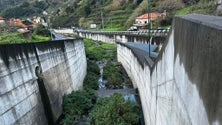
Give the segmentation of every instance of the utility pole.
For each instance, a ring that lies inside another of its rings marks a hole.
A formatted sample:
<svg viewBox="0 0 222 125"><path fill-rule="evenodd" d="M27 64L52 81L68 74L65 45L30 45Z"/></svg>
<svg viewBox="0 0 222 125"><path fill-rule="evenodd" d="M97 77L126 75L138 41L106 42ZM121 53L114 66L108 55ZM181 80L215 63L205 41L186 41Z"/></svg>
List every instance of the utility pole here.
<svg viewBox="0 0 222 125"><path fill-rule="evenodd" d="M51 40L53 40L52 32L51 25L51 15L49 15L48 18L48 26L50 33Z"/></svg>
<svg viewBox="0 0 222 125"><path fill-rule="evenodd" d="M102 26L103 31L104 29L104 21L103 16L103 12L101 10L101 14Z"/></svg>
<svg viewBox="0 0 222 125"><path fill-rule="evenodd" d="M148 0L148 38L149 52L149 58L150 56L150 50L151 52L150 48L151 50L150 44L151 46L151 40L150 42L151 38L150 32L151 28L151 24L150 13L150 0Z"/></svg>
<svg viewBox="0 0 222 125"><path fill-rule="evenodd" d="M111 30L112 28L112 17L110 17L111 21Z"/></svg>

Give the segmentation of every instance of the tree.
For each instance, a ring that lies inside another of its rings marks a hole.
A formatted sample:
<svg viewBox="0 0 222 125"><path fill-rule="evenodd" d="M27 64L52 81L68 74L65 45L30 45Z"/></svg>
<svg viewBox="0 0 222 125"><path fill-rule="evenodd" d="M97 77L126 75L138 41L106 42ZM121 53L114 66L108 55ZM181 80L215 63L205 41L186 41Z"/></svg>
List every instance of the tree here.
<svg viewBox="0 0 222 125"><path fill-rule="evenodd" d="M97 102L95 106L90 114L89 118L88 125L138 125L139 123L139 114L140 110L138 106L134 103L127 101L126 102L121 94L119 94L115 93L114 95L109 98L100 98Z"/></svg>
<svg viewBox="0 0 222 125"><path fill-rule="evenodd" d="M92 108L94 101L95 103L96 98L95 94L93 90L85 89L86 90L72 92L71 94L67 95L64 96L63 101L63 108L65 117L62 121L63 124L67 125L71 125L76 124L76 123L84 114L88 114L88 111Z"/></svg>
<svg viewBox="0 0 222 125"><path fill-rule="evenodd" d="M34 33L39 35L46 36L50 36L50 32L46 27L41 24L37 24L35 28L34 29Z"/></svg>

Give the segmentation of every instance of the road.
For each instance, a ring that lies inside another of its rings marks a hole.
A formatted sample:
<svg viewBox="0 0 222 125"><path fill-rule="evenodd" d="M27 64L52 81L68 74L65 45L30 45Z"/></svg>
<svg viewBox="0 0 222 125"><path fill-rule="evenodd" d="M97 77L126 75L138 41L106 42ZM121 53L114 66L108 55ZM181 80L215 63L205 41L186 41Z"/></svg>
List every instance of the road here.
<svg viewBox="0 0 222 125"><path fill-rule="evenodd" d="M67 39L65 37L61 35L54 32L52 32L53 37L54 36L53 40L62 40Z"/></svg>
<svg viewBox="0 0 222 125"><path fill-rule="evenodd" d="M143 51L148 54L149 52L149 45L147 44L138 43L132 42L126 42L128 43L123 43L126 45L130 47L133 47L134 49L138 49L142 51ZM155 45L150 45L150 50L151 54L150 52L151 57L155 57L155 59L158 55L159 54L153 51L159 46Z"/></svg>

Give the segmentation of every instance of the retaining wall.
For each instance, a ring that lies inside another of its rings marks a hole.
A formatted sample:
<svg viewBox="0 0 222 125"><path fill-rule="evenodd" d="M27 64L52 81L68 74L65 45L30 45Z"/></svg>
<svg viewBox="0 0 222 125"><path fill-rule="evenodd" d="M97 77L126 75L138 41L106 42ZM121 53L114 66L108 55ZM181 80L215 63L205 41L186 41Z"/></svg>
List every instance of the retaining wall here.
<svg viewBox="0 0 222 125"><path fill-rule="evenodd" d="M133 83L134 87L138 88L141 100L146 125L221 125L222 123L222 70L222 58L221 54L222 42L222 18L220 17L193 14L183 16L175 17L172 29L164 46L157 60L153 65L146 58L146 56L131 49L123 44L119 43L117 47L118 59L122 64L127 72Z"/></svg>
<svg viewBox="0 0 222 125"><path fill-rule="evenodd" d="M86 66L87 68L84 45L81 39L75 39L73 40L67 40L46 42L36 43L22 44L0 45L0 121L1 125L12 125L10 124L19 125L43 125L47 124L47 120L45 114L41 97L35 73L35 69L38 65L42 70L44 85L48 95L51 109L53 114L53 119L54 121L58 119L62 112L62 96L74 90L82 88L83 80L86 74Z"/></svg>

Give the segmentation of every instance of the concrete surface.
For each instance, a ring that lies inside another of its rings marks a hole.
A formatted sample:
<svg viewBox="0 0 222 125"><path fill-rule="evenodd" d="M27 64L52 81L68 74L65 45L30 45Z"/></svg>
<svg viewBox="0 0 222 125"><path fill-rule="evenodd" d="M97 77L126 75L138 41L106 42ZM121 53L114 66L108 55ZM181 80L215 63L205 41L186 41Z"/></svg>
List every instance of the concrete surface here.
<svg viewBox="0 0 222 125"><path fill-rule="evenodd" d="M54 120L56 120L62 112L62 95L69 93L73 90L81 89L86 72L86 61L84 45L81 39L76 39L74 40L66 40L47 42L34 43L24 44L20 44L0 45L0 125L47 125L47 120L45 115L37 82L37 78L35 74L35 69L37 66L41 67L43 74L43 78L46 90L49 97L50 102L54 117Z"/></svg>
<svg viewBox="0 0 222 125"><path fill-rule="evenodd" d="M146 125L221 125L222 123L222 70L222 55L221 57L222 39L222 17L209 16L192 14L178 17L175 17L171 32L158 57L156 62L152 64L145 59L140 59L137 55L142 55L142 57L147 57L144 53L140 53L140 51L135 51L123 44L118 44L117 48L118 60L121 62L132 81L134 86L138 88L140 95Z"/></svg>

